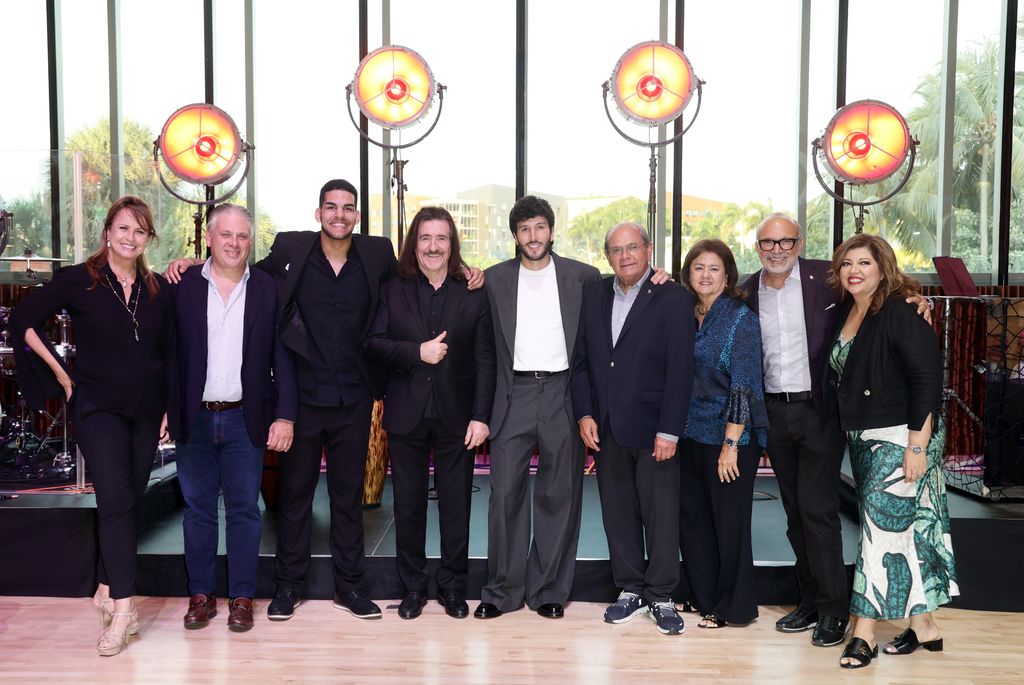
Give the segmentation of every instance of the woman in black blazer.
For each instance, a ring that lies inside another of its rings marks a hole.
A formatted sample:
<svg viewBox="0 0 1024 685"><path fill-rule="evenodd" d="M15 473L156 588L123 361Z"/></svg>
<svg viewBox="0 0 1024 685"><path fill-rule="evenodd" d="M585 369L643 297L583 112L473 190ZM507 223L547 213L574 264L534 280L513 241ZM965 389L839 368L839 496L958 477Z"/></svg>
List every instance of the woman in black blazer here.
<svg viewBox="0 0 1024 685"><path fill-rule="evenodd" d="M841 244L833 254L830 282L841 298L841 328L831 350L828 393L837 399L841 427L847 434L860 511L861 533L851 604L856 623L852 637L839 662L844 669L866 667L879 652L875 642L875 622L910 618L910 626L884 647L887 654L908 654L923 646L927 651L941 651L943 643L932 613L958 593L951 546L942 464L946 431L940 416L942 370L937 335L906 298L919 292L918 283L900 272L893 249L879 236L859 234Z"/></svg>
<svg viewBox="0 0 1024 685"><path fill-rule="evenodd" d="M127 195L114 202L106 215L100 248L84 262L58 271L49 283L19 304L11 318L17 367L23 393L30 405L42 409L46 401L64 394L68 401L75 437L85 459L96 496L99 541L98 588L93 600L105 627L97 644L100 656L119 654L130 635L138 633L138 617L134 606L136 558L136 509L146 487L159 438L166 404L165 371L166 346L172 329L170 292L162 278L148 268L143 251L156 235L151 211L142 199ZM45 337L43 325L63 308L71 315L76 351L74 370L68 368Z"/></svg>

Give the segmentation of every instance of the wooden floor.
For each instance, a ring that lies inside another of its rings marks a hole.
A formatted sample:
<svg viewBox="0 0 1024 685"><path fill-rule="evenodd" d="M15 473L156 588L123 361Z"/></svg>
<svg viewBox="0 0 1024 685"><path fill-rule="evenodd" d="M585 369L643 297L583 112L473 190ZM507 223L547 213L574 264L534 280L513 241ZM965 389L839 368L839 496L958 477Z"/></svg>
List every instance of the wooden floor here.
<svg viewBox="0 0 1024 685"><path fill-rule="evenodd" d="M761 618L749 627L698 630L694 616L686 614L687 630L683 636L661 636L646 616L619 627L602 623L604 605L574 603L561 621L542 619L526 609L490 621L449 619L433 601L418 620L402 621L391 607L380 621L361 621L335 609L326 600L303 603L292 620L273 624L265 618L266 601L259 601L256 627L245 635L226 630L226 606L208 628L185 632L180 622L188 601L181 598L146 598L138 601L142 631L118 657L100 658L94 649L100 622L88 599L0 597L0 682L13 684L102 683L188 684L221 683L447 683L556 683L615 684L652 683L919 683L923 684L1020 683L1024 680L1024 614L942 610L939 615L947 651L898 657L882 656L865 670L848 671L838 668L839 648L812 648L808 633L788 636L774 631L774 623L785 611L779 607L761 607ZM879 637L890 638L902 627L883 623Z"/></svg>

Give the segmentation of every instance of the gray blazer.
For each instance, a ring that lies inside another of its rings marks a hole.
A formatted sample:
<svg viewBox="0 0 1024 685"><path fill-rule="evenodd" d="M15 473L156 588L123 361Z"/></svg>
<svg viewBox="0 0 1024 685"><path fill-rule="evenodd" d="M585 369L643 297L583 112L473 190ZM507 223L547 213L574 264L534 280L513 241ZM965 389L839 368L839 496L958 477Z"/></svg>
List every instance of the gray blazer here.
<svg viewBox="0 0 1024 685"><path fill-rule="evenodd" d="M488 268L486 272L485 287L491 308L494 331L497 367L497 381L489 430L491 439L498 437L508 409L513 379L513 366L517 308L518 278L521 260L517 257ZM583 287L590 282L600 280L600 272L594 267L551 253L555 265L560 307L567 352L570 368L574 354L581 309ZM570 393L566 392L565 405L566 419L572 423L572 406Z"/></svg>

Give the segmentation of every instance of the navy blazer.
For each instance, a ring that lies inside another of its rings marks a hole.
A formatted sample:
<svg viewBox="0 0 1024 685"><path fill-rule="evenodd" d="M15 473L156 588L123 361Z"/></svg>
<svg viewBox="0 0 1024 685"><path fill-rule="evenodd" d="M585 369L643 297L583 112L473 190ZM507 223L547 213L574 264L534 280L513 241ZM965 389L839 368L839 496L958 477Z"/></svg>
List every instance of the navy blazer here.
<svg viewBox="0 0 1024 685"><path fill-rule="evenodd" d="M420 344L432 339L419 303L418 280L395 277L382 287L375 317L368 333L362 342L363 353L370 361L389 369L382 425L389 432L401 435L411 433L423 418L432 386L435 390L438 412L442 423L451 433L464 434L471 418L489 422L495 392L496 376L494 336L487 295L483 289L467 290L463 281L449 279L442 321L442 330L446 331L447 356L436 365L426 364L420 360Z"/></svg>
<svg viewBox="0 0 1024 685"><path fill-rule="evenodd" d="M274 276L278 287L277 300L280 337L286 347L307 360L311 358L308 332L294 301L294 296L309 256L321 235L320 231L278 232L268 255L254 266ZM378 299L380 286L396 272L397 262L391 241L386 238L355 233L352 237L352 241L362 263L366 276L371 298L368 318L361 334L366 334L372 322ZM361 371L372 396L378 399L384 394L385 372L381 367L361 361Z"/></svg>
<svg viewBox="0 0 1024 685"><path fill-rule="evenodd" d="M645 449L653 447L657 432L683 437L693 384L693 355L695 334L694 299L688 290L673 282L657 285L645 280L625 321L616 345L611 342L612 282L612 276L584 287L580 325L571 378L573 409L577 421L587 415L594 417L601 432L609 425L616 442L623 447Z"/></svg>
<svg viewBox="0 0 1024 685"><path fill-rule="evenodd" d="M294 361L276 333L277 298L273 278L258 270L251 269L246 288L241 376L243 391L243 413L248 434L253 445L259 447L266 445L270 424L277 418L296 421L298 401ZM202 274L202 264L187 269L175 291L176 339L168 417L170 434L176 441L187 442L190 428L198 415L207 376L208 334L207 310L209 293L209 282Z"/></svg>
<svg viewBox="0 0 1024 685"><path fill-rule="evenodd" d="M819 411L823 406L823 387L825 382L829 350L835 334L838 312L838 299L834 290L828 285L827 278L832 262L825 260L809 260L798 258L810 372L812 398ZM761 270L746 278L742 285L747 294L747 302L755 313L759 313L759 290Z"/></svg>

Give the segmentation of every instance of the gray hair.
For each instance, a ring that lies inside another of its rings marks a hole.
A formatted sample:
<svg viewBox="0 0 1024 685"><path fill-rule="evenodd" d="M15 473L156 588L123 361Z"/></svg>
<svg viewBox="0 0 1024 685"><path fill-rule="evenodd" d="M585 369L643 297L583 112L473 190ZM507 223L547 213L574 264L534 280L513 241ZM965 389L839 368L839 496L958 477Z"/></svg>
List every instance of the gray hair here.
<svg viewBox="0 0 1024 685"><path fill-rule="evenodd" d="M604 250L607 252L610 239L617 230L628 227L638 231L642 239L644 245L649 245L651 241L649 234L646 228L640 224L635 222L623 222L614 226L607 231L604 242Z"/></svg>
<svg viewBox="0 0 1024 685"><path fill-rule="evenodd" d="M249 227L251 234L254 224L253 216L245 206L236 204L224 203L214 207L207 216L207 231L213 231L217 220L221 215L233 213L243 217L246 221Z"/></svg>
<svg viewBox="0 0 1024 685"><path fill-rule="evenodd" d="M774 212L766 216L758 225L755 231L755 237L759 234L763 226L770 221L775 220L783 220L795 226L801 239L805 238L805 233L803 227L792 216L785 212Z"/></svg>

